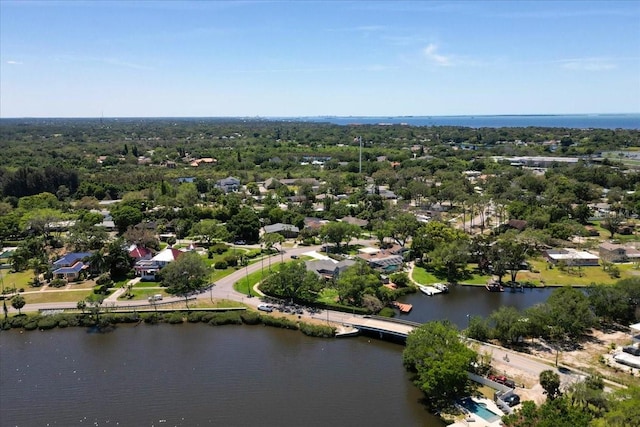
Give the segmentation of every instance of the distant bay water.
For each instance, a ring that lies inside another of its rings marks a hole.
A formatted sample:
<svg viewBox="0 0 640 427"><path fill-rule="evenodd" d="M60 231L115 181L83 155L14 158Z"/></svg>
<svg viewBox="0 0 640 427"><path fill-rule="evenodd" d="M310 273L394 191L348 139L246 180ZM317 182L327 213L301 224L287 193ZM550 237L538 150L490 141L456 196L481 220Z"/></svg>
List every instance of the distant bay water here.
<svg viewBox="0 0 640 427"><path fill-rule="evenodd" d="M536 127L586 129L635 129L640 130L640 113L627 113L623 114L593 114L571 115L493 115L425 116L297 116L209 117L129 117L87 118L0 118L0 124L23 124L27 123L46 124L59 124L78 122L94 122L98 120L102 122L138 123L162 121L183 122L197 122L201 123L237 121L245 122L258 121L293 122L328 123L339 125L397 125L420 126L449 126L479 128L523 127Z"/></svg>
<svg viewBox="0 0 640 427"><path fill-rule="evenodd" d="M341 116L302 117L289 119L310 122L327 122L340 125L350 125L359 124L363 125L380 124L392 125L397 124L403 124L413 126L456 126L476 128L488 127L492 128L509 127L543 127L589 129L640 129L640 114L605 114L601 115L488 115L472 116L468 115L458 116L397 116L383 117L351 116L347 117Z"/></svg>

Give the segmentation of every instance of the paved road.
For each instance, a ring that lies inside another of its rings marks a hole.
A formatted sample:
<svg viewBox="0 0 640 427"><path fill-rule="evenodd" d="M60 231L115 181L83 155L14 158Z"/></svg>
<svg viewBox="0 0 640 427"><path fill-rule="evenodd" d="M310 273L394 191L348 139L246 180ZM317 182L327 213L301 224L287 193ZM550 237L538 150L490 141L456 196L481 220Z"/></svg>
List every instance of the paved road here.
<svg viewBox="0 0 640 427"><path fill-rule="evenodd" d="M283 252L274 254L262 260L244 267L217 281L208 291L199 294L195 297L202 300L225 299L241 302L252 307L257 307L262 301L259 297L255 296L251 298L233 289L234 283L242 279L248 275L261 269L267 270L270 264L272 268L281 262L291 260L292 255L298 256L312 251L321 252L321 245L290 248L285 248ZM342 323L353 315L349 313L337 312L326 310L310 313L306 311L300 316L338 323ZM30 304L26 307L28 311L36 311L61 308L69 309L76 308L77 302L60 302L56 303L50 303ZM112 298L105 300L103 306L108 308L119 307L146 306L148 302L139 300L133 301L116 301ZM178 302L185 301L181 297L165 297L161 303ZM370 244L375 241L367 240L356 240L349 244ZM9 311L14 311L12 307L8 304Z"/></svg>
<svg viewBox="0 0 640 427"><path fill-rule="evenodd" d="M540 359L501 347L489 344L482 343L475 341L479 354L491 354L492 360L506 366L512 366L514 369L505 368L504 376L513 377L512 372L516 373L519 371L529 374L537 378L544 370L551 370L559 374L561 381L563 387L581 380L584 376L577 372L565 369L559 369L554 366L547 363Z"/></svg>

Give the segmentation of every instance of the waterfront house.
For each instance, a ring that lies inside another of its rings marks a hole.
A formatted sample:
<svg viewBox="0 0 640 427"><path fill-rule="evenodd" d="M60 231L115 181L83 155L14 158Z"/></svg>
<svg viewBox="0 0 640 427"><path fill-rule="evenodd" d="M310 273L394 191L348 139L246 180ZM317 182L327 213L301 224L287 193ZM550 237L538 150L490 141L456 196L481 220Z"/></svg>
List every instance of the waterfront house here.
<svg viewBox="0 0 640 427"><path fill-rule="evenodd" d="M86 260L93 255L88 252L76 252L72 253L69 253L55 261L52 266L56 267L53 273L53 277L59 279L63 279L70 281L78 280L82 274L89 266L86 262Z"/></svg>
<svg viewBox="0 0 640 427"><path fill-rule="evenodd" d="M175 260L185 252L170 247L163 250L150 259L137 261L134 267L137 276L141 277L144 280L155 280L157 273L164 267Z"/></svg>
<svg viewBox="0 0 640 427"><path fill-rule="evenodd" d="M337 279L340 274L346 269L356 263L354 260L343 260L339 262L332 259L326 259L322 260L313 260L305 261L305 264L307 271L311 271L323 278L330 280Z"/></svg>
<svg viewBox="0 0 640 427"><path fill-rule="evenodd" d="M554 265L558 265L559 263L563 263L568 266L572 267L593 266L599 266L599 257L589 252L568 248L559 248L557 249L549 249L544 251L543 255L548 262Z"/></svg>
<svg viewBox="0 0 640 427"><path fill-rule="evenodd" d="M619 263L632 261L640 259L640 251L634 247L606 242L599 245L599 252L600 258L609 262Z"/></svg>

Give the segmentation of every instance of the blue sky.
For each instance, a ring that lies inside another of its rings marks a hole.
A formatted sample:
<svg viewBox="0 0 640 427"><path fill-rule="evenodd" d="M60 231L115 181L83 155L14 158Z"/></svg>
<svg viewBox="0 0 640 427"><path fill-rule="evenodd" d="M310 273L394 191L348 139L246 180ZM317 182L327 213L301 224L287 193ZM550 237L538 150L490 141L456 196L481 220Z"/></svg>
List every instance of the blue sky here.
<svg viewBox="0 0 640 427"><path fill-rule="evenodd" d="M430 115L621 113L640 113L640 1L499 2L269 1L179 2L127 1L19 2L0 0L0 117L108 117L209 116Z"/></svg>

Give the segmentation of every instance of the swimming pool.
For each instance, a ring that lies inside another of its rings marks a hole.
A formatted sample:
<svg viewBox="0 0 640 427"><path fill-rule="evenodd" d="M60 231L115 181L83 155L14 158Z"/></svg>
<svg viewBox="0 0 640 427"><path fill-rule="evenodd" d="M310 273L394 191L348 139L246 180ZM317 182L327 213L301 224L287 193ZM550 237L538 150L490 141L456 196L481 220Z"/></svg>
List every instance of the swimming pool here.
<svg viewBox="0 0 640 427"><path fill-rule="evenodd" d="M461 399L460 404L471 412L489 422L494 422L500 420L501 416L492 411L487 408L485 404L476 402L470 398L466 398L462 400Z"/></svg>

